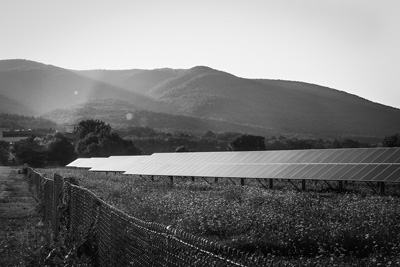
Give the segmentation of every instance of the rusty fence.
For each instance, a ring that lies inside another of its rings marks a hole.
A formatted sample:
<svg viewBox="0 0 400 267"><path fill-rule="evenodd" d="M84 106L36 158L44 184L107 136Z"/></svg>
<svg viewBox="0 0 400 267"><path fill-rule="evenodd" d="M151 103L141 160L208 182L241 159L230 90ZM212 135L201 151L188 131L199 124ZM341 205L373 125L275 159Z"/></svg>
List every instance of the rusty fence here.
<svg viewBox="0 0 400 267"><path fill-rule="evenodd" d="M59 236L60 229L64 229L68 243L79 247L78 254L84 253L92 259L93 266L189 266L269 266L273 265L272 261L263 257L252 255L227 247L161 224L150 222L146 222L128 215L106 203L89 190L72 184L67 180L56 174L53 179L46 178L29 167L27 176L40 205L44 223L51 227L54 240Z"/></svg>

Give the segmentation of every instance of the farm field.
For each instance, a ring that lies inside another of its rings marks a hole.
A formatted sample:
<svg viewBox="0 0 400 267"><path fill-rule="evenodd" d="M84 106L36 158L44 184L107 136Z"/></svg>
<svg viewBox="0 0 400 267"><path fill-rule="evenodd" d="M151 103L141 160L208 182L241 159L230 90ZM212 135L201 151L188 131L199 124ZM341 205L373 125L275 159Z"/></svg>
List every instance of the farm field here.
<svg viewBox="0 0 400 267"><path fill-rule="evenodd" d="M246 182L246 186L234 185L230 180L220 179L217 185L210 180L210 184L198 178L195 182L187 178L175 178L173 186L169 178L156 177L153 182L150 178L112 174L96 173L83 170L60 169L36 169L46 177L52 177L53 173L57 173L64 177L76 177L80 185L90 190L107 202L130 215L143 220L157 222L177 228L202 237L246 251L276 258L276 261L290 265L313 266L400 266L400 199L396 191L400 191L398 186L388 187L389 196L382 196L372 193L371 189L363 186L351 184L347 185L345 194L327 190L323 184L307 184L308 191L304 192L295 191L292 185L276 181L274 190L263 189L259 184Z"/></svg>

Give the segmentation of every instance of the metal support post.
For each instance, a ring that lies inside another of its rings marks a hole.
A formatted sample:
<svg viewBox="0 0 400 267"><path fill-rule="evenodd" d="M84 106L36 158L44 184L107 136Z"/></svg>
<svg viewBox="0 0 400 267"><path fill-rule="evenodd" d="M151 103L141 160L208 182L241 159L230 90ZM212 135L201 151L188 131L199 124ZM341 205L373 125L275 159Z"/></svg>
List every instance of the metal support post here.
<svg viewBox="0 0 400 267"><path fill-rule="evenodd" d="M343 191L343 181L338 181L339 189L339 191Z"/></svg>
<svg viewBox="0 0 400 267"><path fill-rule="evenodd" d="M385 193L385 183L384 182L380 182L380 194L384 195Z"/></svg>
<svg viewBox="0 0 400 267"><path fill-rule="evenodd" d="M325 184L326 183L330 189L334 189L333 188L326 180L323 180Z"/></svg>
<svg viewBox="0 0 400 267"><path fill-rule="evenodd" d="M301 182L302 186L302 191L305 191L306 189L306 180L303 179Z"/></svg>

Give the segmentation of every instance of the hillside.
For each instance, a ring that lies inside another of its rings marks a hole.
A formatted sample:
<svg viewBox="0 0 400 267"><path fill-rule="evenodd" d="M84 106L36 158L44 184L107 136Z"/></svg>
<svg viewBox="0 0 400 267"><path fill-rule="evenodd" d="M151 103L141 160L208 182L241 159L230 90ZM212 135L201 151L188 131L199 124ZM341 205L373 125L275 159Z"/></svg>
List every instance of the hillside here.
<svg viewBox="0 0 400 267"><path fill-rule="evenodd" d="M67 109L57 109L42 115L45 118L60 124L77 124L79 121L87 119L98 119L110 124L115 129L119 129L138 126L151 128L167 132L172 131L174 132L179 131L190 132L194 134L204 134L205 131L210 130L214 132L247 132L253 134L268 134L273 135L279 133L273 132L269 132L265 129L260 127L251 127L244 125L222 121L169 114L138 109L127 101L111 99L104 100L100 99L96 99Z"/></svg>
<svg viewBox="0 0 400 267"><path fill-rule="evenodd" d="M27 107L12 99L11 99L0 93L0 113L6 113L11 112L14 114L20 114L18 115L27 114L32 114L32 110L31 110Z"/></svg>
<svg viewBox="0 0 400 267"><path fill-rule="evenodd" d="M400 110L378 104L344 92L316 85L297 82L270 80L255 80L239 78L230 74L204 67L195 67L165 82L149 91L149 95L156 99L179 106L179 110L182 114L212 118L259 126L272 129L279 129L283 132L292 133L308 133L319 136L380 136L389 134L400 130Z"/></svg>
<svg viewBox="0 0 400 267"><path fill-rule="evenodd" d="M157 103L148 97L130 91L123 88L118 87L80 75L73 71L49 65L23 60L6 60L0 62L0 94L25 107L29 107L32 113L24 115L36 115L59 108L67 108L73 105L84 103L95 98L100 98L104 99L113 98L128 100L140 108L148 108L161 111L163 107L162 103ZM16 113L12 108L6 111L12 113Z"/></svg>
<svg viewBox="0 0 400 267"><path fill-rule="evenodd" d="M24 114L28 106L30 111L27 115L50 114L55 117L60 116L60 111L51 112L58 109L72 117L65 121L70 121L79 118L78 114L102 116L109 116L98 109L96 114L90 111L92 104L85 104L94 99L112 99L123 100L134 106L136 112L144 110L152 113L151 117L163 117L158 120L154 119L155 128L165 127L157 124L166 119L165 115L181 115L168 119L172 121L179 120L179 128L192 129L193 125L188 118L195 121L199 120L216 123L220 125L236 125L244 132L252 133L255 129L265 135L272 133L320 137L349 138L366 137L379 138L400 132L400 110L373 102L345 92L317 85L299 82L275 80L241 78L225 72L202 66L184 70L165 69L147 70L94 70L86 71L68 70L53 66L25 60L6 60L0 62L0 102L14 104L2 105L3 112ZM123 110L123 107L113 107L114 110ZM127 120L123 124L129 125Z"/></svg>

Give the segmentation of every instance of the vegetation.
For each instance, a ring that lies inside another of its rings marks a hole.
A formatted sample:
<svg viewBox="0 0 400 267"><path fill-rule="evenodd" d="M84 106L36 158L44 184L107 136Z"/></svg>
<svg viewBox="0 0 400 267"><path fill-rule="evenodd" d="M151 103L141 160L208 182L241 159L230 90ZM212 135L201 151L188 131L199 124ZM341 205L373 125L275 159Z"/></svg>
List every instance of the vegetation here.
<svg viewBox="0 0 400 267"><path fill-rule="evenodd" d="M79 156L84 157L103 157L115 155L134 155L141 154L141 152L134 144L131 140L125 140L120 137L117 133L112 133L110 125L98 120L85 120L80 122L76 131L79 139L75 146L76 151Z"/></svg>
<svg viewBox="0 0 400 267"><path fill-rule="evenodd" d="M39 117L27 116L23 116L14 114L0 113L0 127L14 130L15 129L46 129L50 128L54 129L57 126L55 122L50 121L50 120Z"/></svg>
<svg viewBox="0 0 400 267"><path fill-rule="evenodd" d="M235 132L227 132L219 133L208 131L199 136L187 133L177 132L169 133L171 132L158 131L149 127L131 127L117 132L126 139L131 140L141 149L143 154L150 154L160 152L174 152L177 147L185 146L187 150L196 152L211 151L244 150L287 150L310 149L348 148L370 147L374 145L363 143L350 139L337 140L339 139L302 139L294 137L275 136L267 137L242 134Z"/></svg>
<svg viewBox="0 0 400 267"><path fill-rule="evenodd" d="M400 134L396 133L396 134L389 136L385 137L383 141L383 146L388 147L400 147Z"/></svg>
<svg viewBox="0 0 400 267"><path fill-rule="evenodd" d="M48 135L40 140L44 146L47 151L47 156L49 161L57 162L61 166L66 165L72 161L76 158L76 154L74 148L72 144L62 133L57 133L52 135Z"/></svg>
<svg viewBox="0 0 400 267"><path fill-rule="evenodd" d="M0 141L0 165L6 165L8 163L9 151L9 143L4 141Z"/></svg>
<svg viewBox="0 0 400 267"><path fill-rule="evenodd" d="M20 165L27 164L32 167L44 167L48 158L47 152L44 146L40 145L41 144L37 141L33 135L27 139L16 142L13 146L12 151L15 155L18 164Z"/></svg>
<svg viewBox="0 0 400 267"><path fill-rule="evenodd" d="M310 149L314 149L347 148L367 148L373 146L367 143L361 143L355 140L349 139L338 140L338 139L331 140L313 139L304 139L292 138L280 136L277 138L273 136L273 137L266 139L266 150L289 150Z"/></svg>
<svg viewBox="0 0 400 267"><path fill-rule="evenodd" d="M245 135L241 135L236 137L229 145L230 145L230 149L234 151L251 151L266 150L265 142L265 138L261 136L247 135L246 133Z"/></svg>
<svg viewBox="0 0 400 267"><path fill-rule="evenodd" d="M199 135L203 133L205 129L217 132L229 131L242 132L250 132L254 134L265 134L265 129L257 127L248 126L224 121L210 119L163 113L146 110L141 110L136 106L125 101L119 100L103 100L95 99L87 103L66 109L58 109L44 115L47 118L55 121L60 124L76 124L80 121L89 119L93 119L103 121L109 123L113 129L117 129L123 131L128 128L133 127L150 127L159 131L170 132L187 132Z"/></svg>
<svg viewBox="0 0 400 267"><path fill-rule="evenodd" d="M367 193L363 188L354 187L358 191L341 194L327 191L313 192L296 192L277 185L280 190L266 190L254 185L234 186L219 181L219 184L211 185L205 182L186 180L176 180L172 187L168 179L145 179L116 175L108 175L83 171L60 169L56 171L65 177L73 176L78 178L80 185L89 189L106 201L127 213L138 218L170 225L188 232L250 252L266 255L288 264L307 266L380 266L400 265L400 198L391 196L378 196ZM55 170L38 170L46 173L50 176Z"/></svg>

